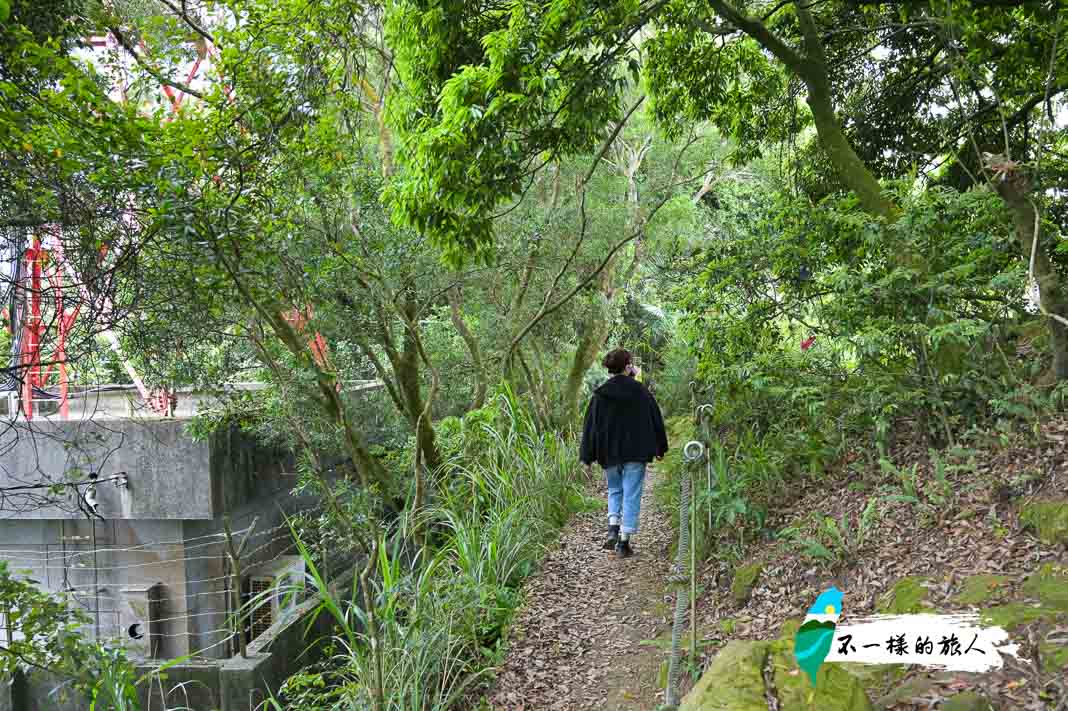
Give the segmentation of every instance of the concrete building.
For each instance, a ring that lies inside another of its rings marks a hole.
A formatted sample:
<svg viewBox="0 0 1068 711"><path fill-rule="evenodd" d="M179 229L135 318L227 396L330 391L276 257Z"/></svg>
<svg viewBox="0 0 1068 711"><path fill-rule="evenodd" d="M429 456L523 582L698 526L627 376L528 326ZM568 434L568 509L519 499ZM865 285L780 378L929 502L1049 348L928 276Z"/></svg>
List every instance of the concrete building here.
<svg viewBox="0 0 1068 711"><path fill-rule="evenodd" d="M314 509L317 501L290 496L297 479L291 454L266 448L235 429L215 432L207 441L193 440L185 425L212 397L186 392L173 418L136 414L136 396L123 389L98 388L73 401L69 420L38 418L29 423L9 419L0 439L0 559L48 590L70 595L89 615L94 634L128 648L134 657L149 660L191 655L204 660L229 658L238 650L231 627L234 579L224 527L229 519L235 548L247 537L240 557L243 601L262 594L245 638L250 640L263 632L300 601L299 595L266 595L269 589L292 591L303 575L302 562L295 556L285 516ZM380 387L380 383L362 383L347 389L354 392Z"/></svg>

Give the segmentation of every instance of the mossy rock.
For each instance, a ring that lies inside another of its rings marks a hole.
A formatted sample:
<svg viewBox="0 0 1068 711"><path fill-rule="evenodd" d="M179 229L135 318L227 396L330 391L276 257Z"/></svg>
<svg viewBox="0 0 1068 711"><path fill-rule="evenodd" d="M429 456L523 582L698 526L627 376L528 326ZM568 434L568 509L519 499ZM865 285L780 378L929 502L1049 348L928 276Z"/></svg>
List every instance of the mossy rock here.
<svg viewBox="0 0 1068 711"><path fill-rule="evenodd" d="M1063 612L1068 610L1068 568L1050 563L1046 563L1029 575L1022 587L1023 592L1030 597L1040 600L1043 605Z"/></svg>
<svg viewBox="0 0 1068 711"><path fill-rule="evenodd" d="M804 621L804 618L790 618L785 621L780 629L779 637L782 639L788 639L793 640Z"/></svg>
<svg viewBox="0 0 1068 711"><path fill-rule="evenodd" d="M860 680L837 664L824 665L819 669L815 689L805 674L798 669L793 653L793 641L792 637L772 642L734 640L721 650L697 684L683 699L679 711L765 711L768 707L763 671L770 654L776 695L783 711L875 711Z"/></svg>
<svg viewBox="0 0 1068 711"><path fill-rule="evenodd" d="M923 577L910 576L899 579L879 600L876 608L879 613L896 615L915 614L925 610L923 602L927 599L928 589L922 584L929 581Z"/></svg>
<svg viewBox="0 0 1068 711"><path fill-rule="evenodd" d="M991 704L986 698L979 694L971 691L965 691L948 698L941 708L942 711L993 711Z"/></svg>
<svg viewBox="0 0 1068 711"><path fill-rule="evenodd" d="M738 568L735 572L731 587L731 594L735 603L740 606L746 604L763 570L763 565L759 563L754 563L749 565Z"/></svg>
<svg viewBox="0 0 1068 711"><path fill-rule="evenodd" d="M1064 670L1068 670L1068 646L1049 642L1041 642L1039 645L1039 654L1043 670L1049 673L1058 672Z"/></svg>
<svg viewBox="0 0 1068 711"><path fill-rule="evenodd" d="M841 662L835 664L860 680L864 687L870 691L887 687L901 678L908 670L907 665L895 664L869 664Z"/></svg>
<svg viewBox="0 0 1068 711"><path fill-rule="evenodd" d="M1021 626L1040 620L1055 617L1057 614L1056 610L1017 602L1013 602L983 610L980 615L982 621L985 625L998 627L1010 631Z"/></svg>
<svg viewBox="0 0 1068 711"><path fill-rule="evenodd" d="M880 709L892 708L908 699L924 695L935 686L935 680L925 676L918 676L899 684L885 695L876 700L875 706Z"/></svg>
<svg viewBox="0 0 1068 711"><path fill-rule="evenodd" d="M987 601L995 594L998 588L1004 588L1009 580L1008 576L996 575L974 575L965 579L960 592L955 596L954 602L965 605L977 605Z"/></svg>
<svg viewBox="0 0 1068 711"><path fill-rule="evenodd" d="M1068 500L1032 502L1021 507L1020 518L1026 527L1033 529L1039 539L1048 544L1054 544L1058 543L1068 545Z"/></svg>
<svg viewBox="0 0 1068 711"><path fill-rule="evenodd" d="M794 642L792 638L779 640L771 645L769 652L772 656L772 665L776 695L783 710L828 711L873 711L873 706L865 691L863 682L839 664L823 664L818 670L814 688L809 677L799 669L794 654Z"/></svg>
<svg viewBox="0 0 1068 711"><path fill-rule="evenodd" d="M728 643L716 656L695 686L682 700L679 711L767 711L763 670L770 646L768 642L734 640Z"/></svg>

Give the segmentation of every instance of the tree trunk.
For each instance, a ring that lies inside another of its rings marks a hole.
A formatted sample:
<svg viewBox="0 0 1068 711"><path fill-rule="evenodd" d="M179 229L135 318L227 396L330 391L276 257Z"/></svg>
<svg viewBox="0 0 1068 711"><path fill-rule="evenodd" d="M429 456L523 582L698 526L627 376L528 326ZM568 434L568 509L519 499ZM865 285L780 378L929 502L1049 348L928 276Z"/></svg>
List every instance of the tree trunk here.
<svg viewBox="0 0 1068 711"><path fill-rule="evenodd" d="M807 102L812 112L817 133L835 171L845 185L856 193L863 208L870 214L892 220L897 217L897 208L893 203L882 196L878 181L870 169L859 157L846 137L834 111L827 64L820 34L813 17L804 3L795 1L795 7L804 42L804 53L800 52L789 46L762 21L748 16L726 0L709 0L709 4L729 22L751 37L783 63L793 74L803 81L808 92Z"/></svg>
<svg viewBox="0 0 1068 711"><path fill-rule="evenodd" d="M471 357L476 379L476 389L470 409L479 409L484 405L487 389L487 374L482 360L480 347L476 338L466 323L462 313L462 297L458 288L448 290L448 297L452 323L467 346Z"/></svg>
<svg viewBox="0 0 1068 711"><path fill-rule="evenodd" d="M419 345L416 341L416 337L409 328L405 328L398 362L394 364L398 385L403 395L409 420L415 432L417 445L423 453L423 460L432 472L440 465L440 457L436 447L436 440L431 416L420 418L426 404L423 399L420 378L420 365ZM409 294L403 306L407 320L410 324L415 325L416 307Z"/></svg>
<svg viewBox="0 0 1068 711"><path fill-rule="evenodd" d="M1054 378L1059 381L1068 379L1068 326L1056 316L1064 318L1068 312L1068 294L1052 266L1047 249L1039 234L1039 243L1035 246L1036 230L1039 226L1039 212L1030 197L1032 186L1027 175L1021 172L1004 173L1004 179L994 181L994 187L1011 211L1021 253L1025 263L1030 263L1034 252L1034 276L1039 288L1039 303L1041 311L1046 315L1050 331Z"/></svg>
<svg viewBox="0 0 1068 711"><path fill-rule="evenodd" d="M610 320L611 298L599 292L595 297L595 302L590 310L586 326L580 334L579 342L576 348L563 393L562 425L572 424L578 416L583 386L586 374L596 361L598 354L603 347L611 325Z"/></svg>
<svg viewBox="0 0 1068 711"><path fill-rule="evenodd" d="M807 103L811 110L819 139L840 180L857 195L859 202L867 213L892 220L897 216L897 209L894 203L884 197L877 179L868 167L859 157L846 137L836 116L831 97L825 70L813 81L805 80L808 91Z"/></svg>

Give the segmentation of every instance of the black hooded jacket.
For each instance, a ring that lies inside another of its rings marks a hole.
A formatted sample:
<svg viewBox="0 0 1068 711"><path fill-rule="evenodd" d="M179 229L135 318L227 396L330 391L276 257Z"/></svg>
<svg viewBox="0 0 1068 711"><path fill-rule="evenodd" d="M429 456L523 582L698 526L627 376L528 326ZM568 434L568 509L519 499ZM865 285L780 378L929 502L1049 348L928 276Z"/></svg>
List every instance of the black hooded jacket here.
<svg viewBox="0 0 1068 711"><path fill-rule="evenodd" d="M580 451L580 461L584 464L599 463L603 468L629 462L648 462L667 453L668 445L663 418L656 400L643 384L626 375L616 375L596 389L587 409Z"/></svg>

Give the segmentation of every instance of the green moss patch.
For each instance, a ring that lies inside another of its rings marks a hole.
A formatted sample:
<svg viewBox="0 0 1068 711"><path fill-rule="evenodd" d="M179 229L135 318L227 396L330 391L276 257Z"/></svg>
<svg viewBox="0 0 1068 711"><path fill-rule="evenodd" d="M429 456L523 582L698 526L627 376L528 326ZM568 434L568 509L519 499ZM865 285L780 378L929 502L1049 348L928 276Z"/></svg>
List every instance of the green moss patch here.
<svg viewBox="0 0 1068 711"><path fill-rule="evenodd" d="M1022 588L1023 592L1030 597L1040 600L1043 605L1063 612L1068 610L1068 568L1050 563L1041 566L1028 577Z"/></svg>
<svg viewBox="0 0 1068 711"><path fill-rule="evenodd" d="M935 687L935 680L924 676L919 676L908 680L900 684L876 701L875 706L880 709L886 709L891 708L911 698L925 695L930 690Z"/></svg>
<svg viewBox="0 0 1068 711"><path fill-rule="evenodd" d="M1034 606L1022 603L1015 602L990 608L982 612L980 616L984 624L999 627L1008 631L1036 621L1057 616L1056 611L1038 606Z"/></svg>
<svg viewBox="0 0 1068 711"><path fill-rule="evenodd" d="M954 602L964 605L977 605L987 601L1001 590L1005 589L1009 580L1008 576L994 575L975 575L965 579L962 585L961 590L954 598Z"/></svg>
<svg viewBox="0 0 1068 711"><path fill-rule="evenodd" d="M886 680L887 675L896 673L898 665L885 665L862 670L850 668L865 666L848 664L824 664L818 671L815 688L810 682L809 677L798 668L793 651L797 620L789 620L784 626L782 638L774 642L750 641L731 641L719 652L698 683L682 701L679 711L767 711L767 695L772 694L779 700L779 708L802 711L873 711L874 707L865 690L865 672L869 679ZM766 689L763 671L769 661L774 689Z"/></svg>
<svg viewBox="0 0 1068 711"><path fill-rule="evenodd" d="M815 687L811 683L809 677L799 670L793 653L794 643L793 638L776 641L770 649L776 695L781 703L780 708L817 711L871 711L873 707L865 691L863 682L839 664L823 664L818 670Z"/></svg>
<svg viewBox="0 0 1068 711"><path fill-rule="evenodd" d="M748 600L756 584L763 569L762 563L755 563L736 569L731 587L731 594L735 603L740 606L745 604Z"/></svg>
<svg viewBox="0 0 1068 711"><path fill-rule="evenodd" d="M1068 545L1068 500L1054 501L1033 502L1023 505L1020 512L1020 519L1026 527L1035 531L1039 539L1049 544L1063 544Z"/></svg>
<svg viewBox="0 0 1068 711"><path fill-rule="evenodd" d="M922 577L909 576L900 579L878 600L877 611L884 614L894 614L899 615L919 613L925 609L924 603L928 594L928 590L924 585L929 579Z"/></svg>
<svg viewBox="0 0 1068 711"><path fill-rule="evenodd" d="M1044 671L1051 673L1064 670L1068 672L1068 646L1049 642L1043 642L1039 644L1039 653L1042 667Z"/></svg>
<svg viewBox="0 0 1068 711"><path fill-rule="evenodd" d="M992 711L992 707L986 698L977 693L969 691L964 691L953 696L946 700L942 707L942 711Z"/></svg>
<svg viewBox="0 0 1068 711"><path fill-rule="evenodd" d="M767 711L763 667L768 654L769 642L731 641L719 652L693 689L684 697L679 707L680 711Z"/></svg>

